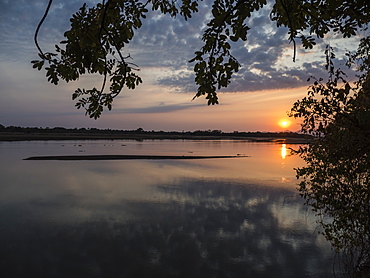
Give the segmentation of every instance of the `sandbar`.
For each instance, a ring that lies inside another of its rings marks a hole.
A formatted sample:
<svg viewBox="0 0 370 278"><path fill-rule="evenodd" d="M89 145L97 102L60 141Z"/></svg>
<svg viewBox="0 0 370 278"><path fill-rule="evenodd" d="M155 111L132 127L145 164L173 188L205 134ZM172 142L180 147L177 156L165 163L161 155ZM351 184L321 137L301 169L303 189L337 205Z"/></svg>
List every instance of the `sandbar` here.
<svg viewBox="0 0 370 278"><path fill-rule="evenodd" d="M35 156L26 158L23 160L60 160L69 161L74 160L72 161L79 160L141 160L166 160L173 159L171 160L180 159L204 159L227 158L232 158L249 157L244 155L211 156L182 156L174 155L176 156L170 155L62 155L58 156Z"/></svg>

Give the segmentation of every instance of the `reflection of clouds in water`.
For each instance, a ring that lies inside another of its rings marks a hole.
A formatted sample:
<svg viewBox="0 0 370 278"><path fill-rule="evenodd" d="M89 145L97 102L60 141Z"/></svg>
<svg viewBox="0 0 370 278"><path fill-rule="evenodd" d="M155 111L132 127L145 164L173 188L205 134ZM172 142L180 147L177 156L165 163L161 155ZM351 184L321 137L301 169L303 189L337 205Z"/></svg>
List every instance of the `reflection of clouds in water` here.
<svg viewBox="0 0 370 278"><path fill-rule="evenodd" d="M284 205L276 203L271 204L271 211L275 218L279 220L277 223L278 227L278 230L282 230L289 231L286 233L279 233L279 237L281 241L292 246L294 250L298 250L307 247L307 238L313 234L317 234L318 228L316 221L317 219L314 213L310 212L309 207L303 206L301 202L296 202L301 198L297 195L291 195L284 198ZM315 244L320 248L328 248L329 250L330 245L323 237L317 236L315 239Z"/></svg>
<svg viewBox="0 0 370 278"><path fill-rule="evenodd" d="M255 226L252 222L251 224L246 218L240 226L240 231L243 232L247 231L248 230L252 230L252 232L255 228Z"/></svg>
<svg viewBox="0 0 370 278"><path fill-rule="evenodd" d="M286 168L281 170L280 145L256 145L251 157L226 160L180 161L156 161L58 162L22 162L22 182L14 182L14 178L20 178L19 168L5 164L2 188L0 218L8 224L0 231L0 257L5 258L2 265L7 266L6 271L20 271L12 277L39 277L55 273L67 274L74 273L76 277L168 277L173 276L200 277L319 277L318 270L331 274L329 249L322 242L322 238L314 232L314 219L308 219L300 199L288 198L296 187L289 180L290 173L287 169L292 157L285 158Z"/></svg>
<svg viewBox="0 0 370 278"><path fill-rule="evenodd" d="M288 178L282 177L280 181L278 182L281 183L291 183L292 181L293 180Z"/></svg>
<svg viewBox="0 0 370 278"><path fill-rule="evenodd" d="M25 253L15 247L17 242L23 242L22 250L32 250L33 257L48 263L42 269L44 274L56 272L65 273L72 271L79 277L92 272L95 276L126 277L169 277L182 275L188 277L317 277L317 269L331 271L328 262L328 249L317 245L318 235L312 232L308 222L302 216L302 205L299 199L290 199L288 204L284 202L286 196L292 194L289 190L269 188L243 183L229 183L215 179L182 178L169 183L164 183L156 188L168 197L159 202L132 199L121 203L99 205L94 210L91 206L91 216L80 222L60 223L56 225L38 225L36 234L34 223L26 221L18 223L18 233L8 235L4 229L0 238L1 247L11 253L4 254L6 269L16 269L14 258L24 263L27 267L21 269L30 273L37 274L36 263ZM128 212L134 217L122 221L122 216ZM111 212L103 215L101 209ZM48 246L47 253L42 247Z"/></svg>
<svg viewBox="0 0 370 278"><path fill-rule="evenodd" d="M315 216L311 215L309 221L305 216L306 211L300 200L289 191L283 190L266 190L266 188L249 185L225 185L216 181L209 181L200 183L194 180L194 184L188 184L183 187L170 188L160 187L174 196L179 194L183 196L182 200L188 200L190 206L197 204L198 210L209 209L223 213L228 212L228 217L224 218L220 217L220 226L215 235L219 239L240 240L240 244L249 250L256 250L248 253L250 257L247 261L263 260L265 266L276 261L276 257L272 259L271 254L280 253L279 261L287 261L290 256L289 252L297 252L296 256L305 250L310 250L320 258L321 251L323 256L330 254L330 248L329 244L316 245L319 236L315 233ZM305 265L306 271L313 271L319 262L314 258L311 266ZM251 242L245 242L241 239L251 238ZM173 199L178 201L178 196ZM188 180L181 183L186 184ZM231 259L235 261L236 257Z"/></svg>
<svg viewBox="0 0 370 278"><path fill-rule="evenodd" d="M260 196L259 198L251 198L249 199L245 202L245 206L251 209L252 209L262 202L264 202L267 200L263 200Z"/></svg>

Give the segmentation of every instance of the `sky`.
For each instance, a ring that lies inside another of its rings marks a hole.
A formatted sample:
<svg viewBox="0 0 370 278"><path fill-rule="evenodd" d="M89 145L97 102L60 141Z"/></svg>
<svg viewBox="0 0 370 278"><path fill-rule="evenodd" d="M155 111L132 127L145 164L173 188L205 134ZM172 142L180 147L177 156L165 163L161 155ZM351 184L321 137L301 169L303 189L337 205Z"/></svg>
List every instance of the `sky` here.
<svg viewBox="0 0 370 278"><path fill-rule="evenodd" d="M192 100L197 89L194 83L193 64L188 62L202 45L201 38L210 10L211 0L202 1L198 13L188 21L178 17L174 19L156 12L150 12L141 29L137 30L134 38L123 52L133 58L132 62L138 65L143 82L134 90L124 89L114 103L112 111L104 111L102 117L97 120L85 116L85 111L76 109L71 97L73 92L78 88L101 87L102 77L97 75L83 76L78 81L67 83L62 81L56 86L47 82L44 72L32 68L31 61L37 59L37 50L33 40L35 30L44 13L48 0L0 0L0 124L5 126L86 128L117 129L130 130L135 129L172 131L221 130L225 132L242 131L296 131L300 130L299 121L288 117L287 113L295 101L304 97L310 84L307 80L310 76L327 77L323 65L325 61L324 48L327 43L340 51L353 50L357 38L342 40L334 35L330 35L310 50L305 50L298 44L296 63L293 63L293 46L288 42L287 28L277 28L269 19L270 8L262 9L246 23L251 28L246 42L232 43L232 53L238 60L242 66L229 87L219 93L219 105L209 106L203 97ZM39 32L39 44L45 52L54 51L54 45L63 40L63 33L69 29L69 19L86 1L90 7L100 1L54 0L50 12ZM278 124L285 119L291 124L285 128ZM344 62L340 57L339 64Z"/></svg>

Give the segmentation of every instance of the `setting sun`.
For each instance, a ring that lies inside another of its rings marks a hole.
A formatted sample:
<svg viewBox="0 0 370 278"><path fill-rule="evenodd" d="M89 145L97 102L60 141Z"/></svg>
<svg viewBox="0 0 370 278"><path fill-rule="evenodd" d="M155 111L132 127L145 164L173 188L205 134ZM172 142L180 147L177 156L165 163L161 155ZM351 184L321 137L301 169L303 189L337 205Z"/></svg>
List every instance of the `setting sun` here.
<svg viewBox="0 0 370 278"><path fill-rule="evenodd" d="M281 120L279 123L279 124L282 128L286 128L290 126L290 122L287 120Z"/></svg>

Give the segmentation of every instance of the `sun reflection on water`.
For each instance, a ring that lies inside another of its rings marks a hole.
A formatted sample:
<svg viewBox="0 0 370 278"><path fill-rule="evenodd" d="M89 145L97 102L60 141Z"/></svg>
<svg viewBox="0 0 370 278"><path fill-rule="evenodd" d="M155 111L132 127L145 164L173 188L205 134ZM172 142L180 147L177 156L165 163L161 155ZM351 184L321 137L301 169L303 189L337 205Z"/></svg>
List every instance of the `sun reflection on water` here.
<svg viewBox="0 0 370 278"><path fill-rule="evenodd" d="M282 144L281 149L281 155L282 159L285 159L287 155L287 151L286 144Z"/></svg>

